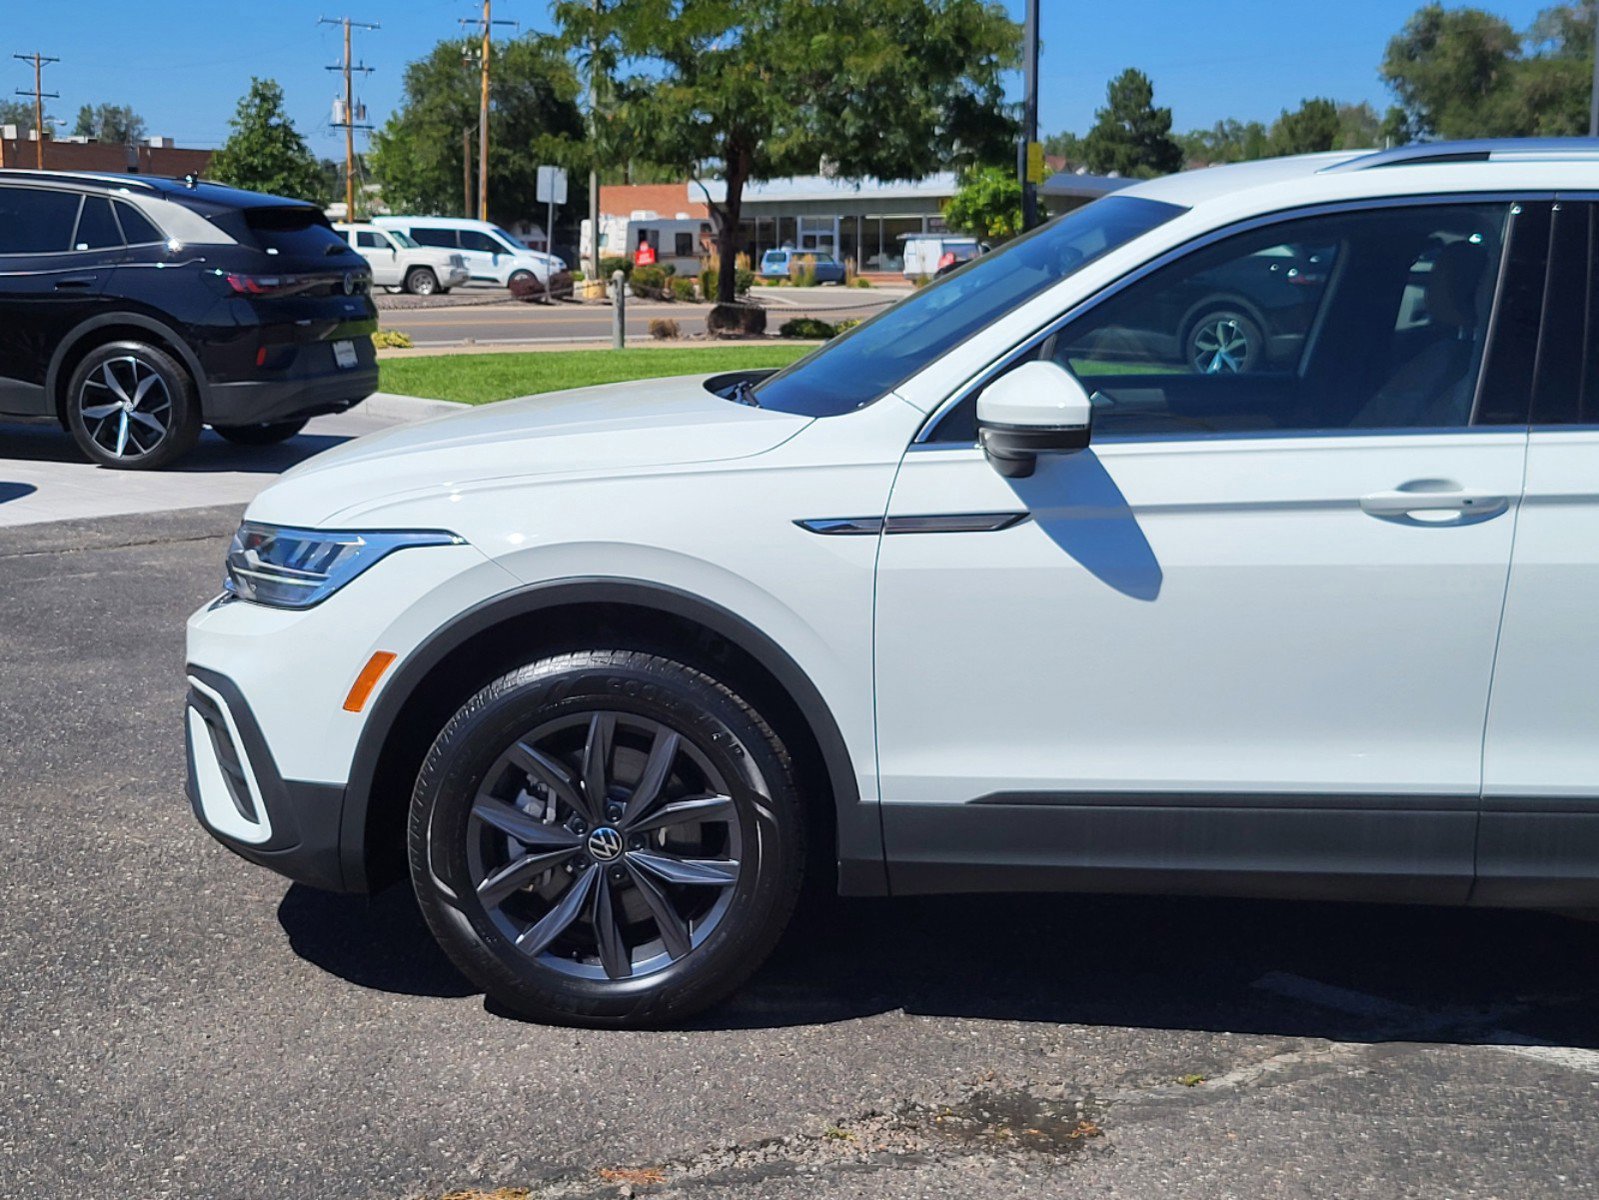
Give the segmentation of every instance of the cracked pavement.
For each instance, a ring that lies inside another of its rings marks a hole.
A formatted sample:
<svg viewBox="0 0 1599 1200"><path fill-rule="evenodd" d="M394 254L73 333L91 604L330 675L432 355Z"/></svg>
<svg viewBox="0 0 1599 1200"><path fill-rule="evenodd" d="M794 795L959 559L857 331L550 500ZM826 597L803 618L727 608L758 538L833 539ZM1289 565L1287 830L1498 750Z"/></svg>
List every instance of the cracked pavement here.
<svg viewBox="0 0 1599 1200"><path fill-rule="evenodd" d="M406 893L338 898L293 885L228 855L193 822L182 794L182 623L214 590L236 508L0 530L0 844L0 1194L24 1196L435 1198L452 1192L541 1197L692 1196L697 1198L1078 1196L1515 1198L1599 1194L1599 925L1543 914L1197 900L1018 896L836 901L808 910L755 981L730 1003L678 1031L619 1033L538 1027L490 1010L432 946Z"/></svg>

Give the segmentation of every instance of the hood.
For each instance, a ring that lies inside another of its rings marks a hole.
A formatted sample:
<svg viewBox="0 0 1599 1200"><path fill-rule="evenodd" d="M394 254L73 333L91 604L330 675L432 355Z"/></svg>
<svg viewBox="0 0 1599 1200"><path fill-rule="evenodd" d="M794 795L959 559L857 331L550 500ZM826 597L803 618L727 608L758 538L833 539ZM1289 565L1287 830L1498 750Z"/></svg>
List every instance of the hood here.
<svg viewBox="0 0 1599 1200"><path fill-rule="evenodd" d="M252 520L309 527L328 523L340 514L391 500L449 494L464 484L523 478L637 474L655 469L749 457L775 448L812 422L812 418L763 410L726 400L705 389L706 375L607 385L500 402L421 422L399 425L329 450L292 469L259 495L248 511Z"/></svg>

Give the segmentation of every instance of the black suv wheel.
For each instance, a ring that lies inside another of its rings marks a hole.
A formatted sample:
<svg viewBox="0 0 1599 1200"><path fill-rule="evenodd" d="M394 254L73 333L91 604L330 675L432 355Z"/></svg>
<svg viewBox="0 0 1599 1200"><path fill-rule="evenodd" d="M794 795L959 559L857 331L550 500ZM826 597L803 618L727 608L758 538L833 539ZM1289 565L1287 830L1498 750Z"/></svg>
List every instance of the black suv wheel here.
<svg viewBox="0 0 1599 1200"><path fill-rule="evenodd" d="M161 348L135 341L117 341L93 349L82 360L69 378L65 407L68 428L82 450L99 465L123 469L159 469L193 448L202 428L194 384L183 367Z"/></svg>
<svg viewBox="0 0 1599 1200"><path fill-rule="evenodd" d="M432 932L458 967L500 1004L535 1019L596 1025L648 1025L679 1020L720 1000L753 973L775 944L794 907L801 883L805 835L790 757L770 725L727 685L684 663L633 651L588 651L547 658L507 674L468 700L437 737L420 772L410 809L409 846L413 884Z"/></svg>

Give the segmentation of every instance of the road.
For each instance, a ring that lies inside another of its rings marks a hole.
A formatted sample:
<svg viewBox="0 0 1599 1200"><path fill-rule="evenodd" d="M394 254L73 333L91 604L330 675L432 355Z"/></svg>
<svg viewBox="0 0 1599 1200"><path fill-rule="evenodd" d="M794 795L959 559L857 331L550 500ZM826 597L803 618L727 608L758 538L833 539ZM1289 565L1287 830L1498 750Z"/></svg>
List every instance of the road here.
<svg viewBox="0 0 1599 1200"><path fill-rule="evenodd" d="M380 318L381 327L407 333L417 346L460 344L468 340L484 344L593 342L610 343L612 312L607 304L558 303L554 305L507 303L382 310ZM759 289L758 299L767 306L770 331L794 316L815 316L825 320L869 316L907 293L888 289ZM631 299L625 306L629 339L647 340L651 318L666 317L677 320L684 335L703 333L709 305Z"/></svg>
<svg viewBox="0 0 1599 1200"><path fill-rule="evenodd" d="M835 902L807 910L771 961L736 999L679 1031L605 1034L524 1024L488 1007L432 947L404 891L367 901L297 887L228 855L195 825L182 796L182 623L214 590L235 507L0 529L0 728L0 1006L0 1172L5 1194L37 1200L91 1196L413 1200L465 1188L529 1187L534 1198L651 1195L734 1200L1044 1197L1562 1198L1599 1193L1599 926L1546 915L1180 900L990 897Z"/></svg>

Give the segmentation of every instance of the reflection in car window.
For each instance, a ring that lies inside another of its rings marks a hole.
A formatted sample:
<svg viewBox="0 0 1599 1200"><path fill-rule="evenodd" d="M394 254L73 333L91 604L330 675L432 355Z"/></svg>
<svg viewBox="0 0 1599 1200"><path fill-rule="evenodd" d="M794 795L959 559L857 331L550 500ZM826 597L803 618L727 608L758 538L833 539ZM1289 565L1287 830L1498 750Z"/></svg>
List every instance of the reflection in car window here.
<svg viewBox="0 0 1599 1200"><path fill-rule="evenodd" d="M1231 238L1196 252L1100 305L1046 342L1042 352L1070 369L1094 394L1094 436L1198 434L1261 431L1460 427L1469 424L1508 212L1506 204L1390 208L1295 221Z"/></svg>
<svg viewBox="0 0 1599 1200"><path fill-rule="evenodd" d="M755 386L754 395L762 407L814 416L843 414L872 403L948 351L1089 262L1185 212L1179 206L1128 196L1110 196L1071 212L1015 240L964 270L921 288L918 292Z"/></svg>
<svg viewBox="0 0 1599 1200"><path fill-rule="evenodd" d="M496 239L485 233L477 230L460 230L460 247L466 250L496 254L508 253L508 249Z"/></svg>

